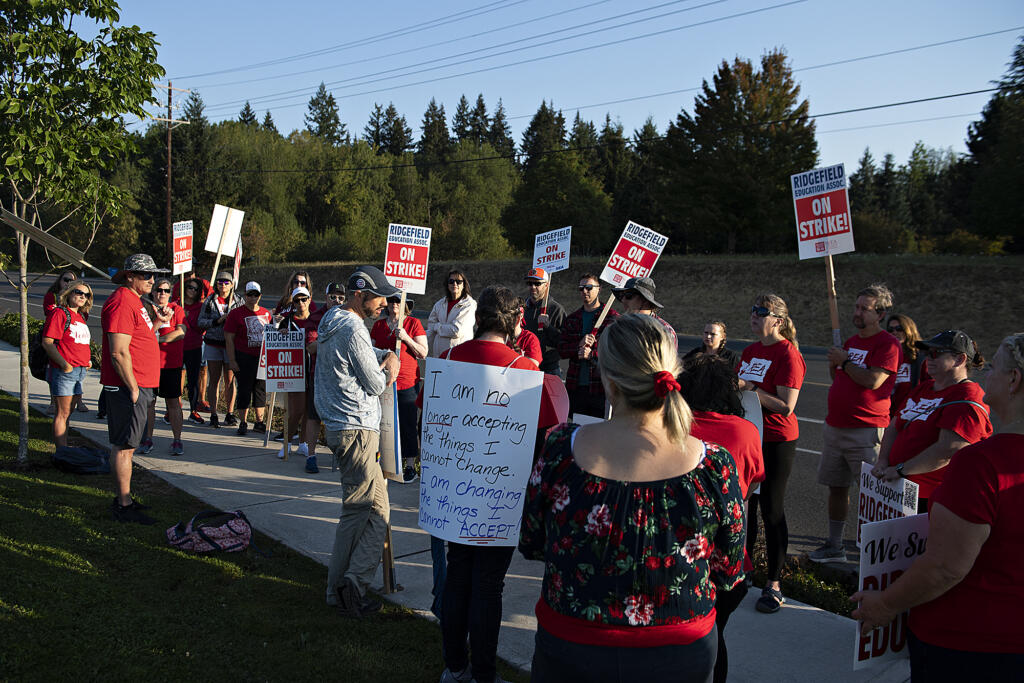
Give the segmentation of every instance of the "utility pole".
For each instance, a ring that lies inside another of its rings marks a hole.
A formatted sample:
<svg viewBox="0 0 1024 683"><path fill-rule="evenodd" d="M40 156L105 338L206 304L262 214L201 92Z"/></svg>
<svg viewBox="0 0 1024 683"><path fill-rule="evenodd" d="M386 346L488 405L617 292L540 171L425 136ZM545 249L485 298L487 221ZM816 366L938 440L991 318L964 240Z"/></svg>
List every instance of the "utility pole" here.
<svg viewBox="0 0 1024 683"><path fill-rule="evenodd" d="M167 122L167 151L166 174L166 210L165 221L167 258L170 262L173 258L172 209L172 130L178 125L189 124L189 120L176 120L172 118L172 95L173 91L185 93L191 93L189 90L172 87L170 80L166 86L158 85L156 87L167 89L167 118L154 118L158 121Z"/></svg>

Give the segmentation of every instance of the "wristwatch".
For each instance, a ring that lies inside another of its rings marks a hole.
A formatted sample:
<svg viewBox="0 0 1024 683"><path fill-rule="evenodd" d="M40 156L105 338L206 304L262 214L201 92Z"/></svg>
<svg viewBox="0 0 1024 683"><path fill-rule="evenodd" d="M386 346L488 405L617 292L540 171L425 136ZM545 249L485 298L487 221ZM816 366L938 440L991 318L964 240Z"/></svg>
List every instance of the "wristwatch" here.
<svg viewBox="0 0 1024 683"><path fill-rule="evenodd" d="M895 470L900 478L905 478L903 471L905 463L901 462L895 466Z"/></svg>
<svg viewBox="0 0 1024 683"><path fill-rule="evenodd" d="M845 359L844 360L839 367L840 370L845 372L845 368L846 364L850 362L849 358Z"/></svg>

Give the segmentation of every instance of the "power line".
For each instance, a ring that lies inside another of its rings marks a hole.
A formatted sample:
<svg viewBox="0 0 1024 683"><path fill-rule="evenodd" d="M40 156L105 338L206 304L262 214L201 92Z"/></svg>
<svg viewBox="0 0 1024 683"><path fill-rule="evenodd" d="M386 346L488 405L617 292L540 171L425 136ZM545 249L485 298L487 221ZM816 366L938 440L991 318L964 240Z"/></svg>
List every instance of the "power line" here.
<svg viewBox="0 0 1024 683"><path fill-rule="evenodd" d="M934 117L918 119L898 121L837 129L833 129L825 131L816 131L816 135L853 131L902 125L952 119L964 118L978 116L977 112Z"/></svg>
<svg viewBox="0 0 1024 683"><path fill-rule="evenodd" d="M442 166L451 166L505 159L514 159L521 154L514 153L445 161L404 163L369 166L310 169L249 169L227 168L207 168L209 172L228 173L326 173L358 172L377 170L390 170L406 168L426 168ZM803 120L817 119L853 113L911 105L998 91L998 87L982 89L962 92L834 111L813 115L809 114L747 124L741 127L749 128L780 124ZM605 146L602 142L592 145L543 150L539 154L546 155L595 149ZM665 139L666 134L643 139L645 143ZM632 142L627 140L627 145L636 145Z"/></svg>

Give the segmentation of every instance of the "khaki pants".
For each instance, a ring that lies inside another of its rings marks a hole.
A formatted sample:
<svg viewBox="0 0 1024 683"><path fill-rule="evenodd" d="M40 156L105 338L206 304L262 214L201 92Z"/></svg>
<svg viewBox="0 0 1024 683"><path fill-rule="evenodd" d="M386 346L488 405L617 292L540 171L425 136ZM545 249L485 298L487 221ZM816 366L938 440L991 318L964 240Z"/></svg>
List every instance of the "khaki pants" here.
<svg viewBox="0 0 1024 683"><path fill-rule="evenodd" d="M335 431L327 430L325 441L337 458L342 486L342 508L328 570L327 604L337 604L338 597L337 590L347 579L352 579L358 588L360 596L364 596L380 562L385 541L390 509L385 480L376 458L379 442L379 434L368 430L353 430Z"/></svg>

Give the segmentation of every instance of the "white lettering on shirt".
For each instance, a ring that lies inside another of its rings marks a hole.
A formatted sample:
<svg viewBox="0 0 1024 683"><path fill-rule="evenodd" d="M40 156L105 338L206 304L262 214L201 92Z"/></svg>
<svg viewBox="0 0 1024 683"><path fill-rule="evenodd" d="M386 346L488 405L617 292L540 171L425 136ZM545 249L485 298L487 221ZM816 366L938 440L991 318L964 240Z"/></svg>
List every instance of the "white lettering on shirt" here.
<svg viewBox="0 0 1024 683"><path fill-rule="evenodd" d="M766 374L772 363L771 359L753 358L748 361L742 361L738 377L746 381L763 382Z"/></svg>
<svg viewBox="0 0 1024 683"><path fill-rule="evenodd" d="M848 351L848 358L851 362L860 367L866 368L866 362L867 350L855 348L850 348Z"/></svg>
<svg viewBox="0 0 1024 683"><path fill-rule="evenodd" d="M905 405L900 413L900 418L908 422L916 420L927 420L934 411L942 404L942 398L926 399L922 399L916 403L912 398L908 398Z"/></svg>

